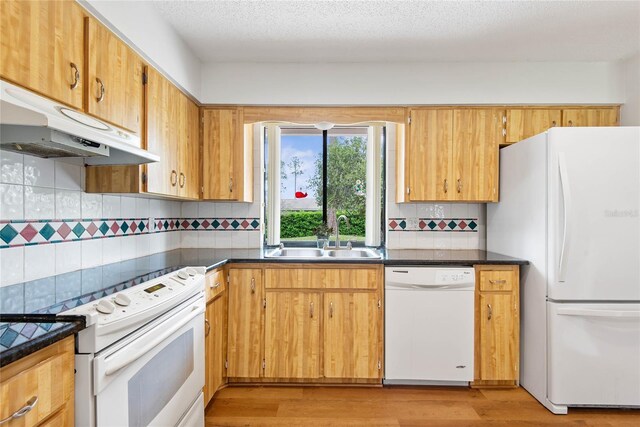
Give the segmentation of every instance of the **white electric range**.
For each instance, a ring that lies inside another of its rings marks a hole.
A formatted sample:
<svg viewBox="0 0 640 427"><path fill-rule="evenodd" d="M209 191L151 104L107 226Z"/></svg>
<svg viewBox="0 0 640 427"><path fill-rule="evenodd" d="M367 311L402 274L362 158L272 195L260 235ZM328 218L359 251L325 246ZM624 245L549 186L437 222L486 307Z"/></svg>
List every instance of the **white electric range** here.
<svg viewBox="0 0 640 427"><path fill-rule="evenodd" d="M75 386L75 425L88 427L161 425L175 427L204 426L204 404L202 390L204 383L204 313L205 309L204 286L206 269L202 267L187 267L61 313L59 315L79 315L85 318L87 327L78 333L75 362L76 373Z"/></svg>

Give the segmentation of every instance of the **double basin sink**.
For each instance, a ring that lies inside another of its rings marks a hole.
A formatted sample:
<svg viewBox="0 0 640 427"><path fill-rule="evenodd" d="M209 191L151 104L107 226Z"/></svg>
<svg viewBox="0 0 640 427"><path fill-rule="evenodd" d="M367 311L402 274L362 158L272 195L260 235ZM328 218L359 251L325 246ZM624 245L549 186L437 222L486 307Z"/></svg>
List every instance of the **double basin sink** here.
<svg viewBox="0 0 640 427"><path fill-rule="evenodd" d="M349 249L345 248L337 249L332 249L298 248L278 248L265 253L265 258L298 259L381 259L382 255L374 249L366 248L357 248Z"/></svg>

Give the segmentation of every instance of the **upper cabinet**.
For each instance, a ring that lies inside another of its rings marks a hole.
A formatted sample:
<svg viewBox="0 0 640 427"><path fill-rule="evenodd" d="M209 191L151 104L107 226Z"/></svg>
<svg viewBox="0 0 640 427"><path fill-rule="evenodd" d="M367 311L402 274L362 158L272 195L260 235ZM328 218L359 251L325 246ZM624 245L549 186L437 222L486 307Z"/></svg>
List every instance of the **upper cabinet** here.
<svg viewBox="0 0 640 427"><path fill-rule="evenodd" d="M84 14L82 8L74 1L7 1L3 0L0 4L0 76L4 79L12 82L62 103L78 109L83 108L83 92L86 82L84 44Z"/></svg>
<svg viewBox="0 0 640 427"><path fill-rule="evenodd" d="M187 97L169 81L153 68L149 67L147 71L147 107L146 111L147 135L147 150L160 155L161 161L147 165L146 186L146 191L150 193L187 198L198 198L200 191L199 154L199 107Z"/></svg>
<svg viewBox="0 0 640 427"><path fill-rule="evenodd" d="M504 141L503 110L489 109L446 109L414 108L409 110L408 124L404 138L398 139L398 163L397 167L398 181L406 186L402 194L398 193L397 202L432 201L498 201L498 146Z"/></svg>
<svg viewBox="0 0 640 427"><path fill-rule="evenodd" d="M137 134L141 134L144 105L143 70L144 65L140 57L114 34L94 19L86 17L86 28L88 52L86 109L88 113Z"/></svg>
<svg viewBox="0 0 640 427"><path fill-rule="evenodd" d="M543 132L552 127L561 126L561 118L562 110L558 109L528 108L530 109L519 108L517 109L508 109L506 112L506 139L505 143L509 144L517 142Z"/></svg>
<svg viewBox="0 0 640 427"><path fill-rule="evenodd" d="M587 107L565 108L558 107L554 108L522 107L524 108L507 109L506 116L506 144L514 143L543 132L553 127L560 126L566 127L575 126L619 126L619 107Z"/></svg>
<svg viewBox="0 0 640 427"><path fill-rule="evenodd" d="M564 109L562 123L563 126L619 126L619 108L580 108L578 109Z"/></svg>
<svg viewBox="0 0 640 427"><path fill-rule="evenodd" d="M243 121L243 110L241 106L231 108L219 108L205 109L203 113L203 177L203 198L213 200L225 200L249 202L253 201L253 125L245 125Z"/></svg>
<svg viewBox="0 0 640 427"><path fill-rule="evenodd" d="M139 166L95 166L87 167L86 182L86 191L102 193L150 193L158 195L191 199L198 199L201 191L200 168L200 131L199 122L200 118L199 107L157 71L147 66L146 103L145 119L146 127L146 149L160 156L161 161Z"/></svg>

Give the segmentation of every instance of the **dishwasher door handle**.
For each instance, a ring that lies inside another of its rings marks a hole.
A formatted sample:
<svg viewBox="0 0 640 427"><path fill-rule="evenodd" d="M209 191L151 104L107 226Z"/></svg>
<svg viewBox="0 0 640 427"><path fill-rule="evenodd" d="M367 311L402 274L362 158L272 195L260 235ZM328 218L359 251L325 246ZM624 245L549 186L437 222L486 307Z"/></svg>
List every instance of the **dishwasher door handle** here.
<svg viewBox="0 0 640 427"><path fill-rule="evenodd" d="M474 283L463 283L440 285L432 285L410 284L401 284L387 283L385 286L386 289L393 290L421 290L425 291L432 290L460 289L467 289L472 290L476 287Z"/></svg>

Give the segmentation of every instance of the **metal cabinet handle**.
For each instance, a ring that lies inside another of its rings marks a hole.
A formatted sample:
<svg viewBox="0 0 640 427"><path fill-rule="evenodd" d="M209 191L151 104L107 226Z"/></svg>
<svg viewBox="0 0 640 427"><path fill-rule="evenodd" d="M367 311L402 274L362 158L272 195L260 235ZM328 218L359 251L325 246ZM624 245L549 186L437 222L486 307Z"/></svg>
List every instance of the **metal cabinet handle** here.
<svg viewBox="0 0 640 427"><path fill-rule="evenodd" d="M205 327L206 325L205 337L209 335L210 331L211 328L210 323L206 318L205 321Z"/></svg>
<svg viewBox="0 0 640 427"><path fill-rule="evenodd" d="M330 302L329 315L330 318L333 318L334 309L333 308L333 304L334 303Z"/></svg>
<svg viewBox="0 0 640 427"><path fill-rule="evenodd" d="M251 293L254 294L255 294L256 290L255 278L252 277L251 280L251 287L250 285Z"/></svg>
<svg viewBox="0 0 640 427"><path fill-rule="evenodd" d="M488 310L488 320L491 320L492 318L492 306L489 304L487 304Z"/></svg>
<svg viewBox="0 0 640 427"><path fill-rule="evenodd" d="M310 318L313 318L314 316L314 303L312 302L310 302Z"/></svg>
<svg viewBox="0 0 640 427"><path fill-rule="evenodd" d="M448 192L448 180L446 179L444 179L443 189L445 194Z"/></svg>
<svg viewBox="0 0 640 427"><path fill-rule="evenodd" d="M229 192L232 192L233 190L233 180L232 176L229 180Z"/></svg>
<svg viewBox="0 0 640 427"><path fill-rule="evenodd" d="M176 171L172 169L170 177L170 181L172 186L176 186L178 180L178 176Z"/></svg>
<svg viewBox="0 0 640 427"><path fill-rule="evenodd" d="M217 282L214 284L210 284L210 289L215 289L219 287L221 285L219 284L221 283Z"/></svg>
<svg viewBox="0 0 640 427"><path fill-rule="evenodd" d="M96 81L99 85L99 94L97 98L96 96L96 102L99 103L103 101L105 94L105 87L101 79L96 77Z"/></svg>
<svg viewBox="0 0 640 427"><path fill-rule="evenodd" d="M75 63L71 62L70 66L74 71L74 82L70 84L70 89L72 90L76 89L79 84L80 80L80 73Z"/></svg>
<svg viewBox="0 0 640 427"><path fill-rule="evenodd" d="M186 178L185 174L181 172L180 175L180 187L183 188L186 182Z"/></svg>
<svg viewBox="0 0 640 427"><path fill-rule="evenodd" d="M573 124L572 120L569 120L568 123L569 126L573 126Z"/></svg>
<svg viewBox="0 0 640 427"><path fill-rule="evenodd" d="M489 283L492 284L506 284L506 280L503 279L499 280L491 280L490 278Z"/></svg>
<svg viewBox="0 0 640 427"><path fill-rule="evenodd" d="M457 192L460 193L461 193L462 187L462 183L461 179L458 179L457 182Z"/></svg>
<svg viewBox="0 0 640 427"><path fill-rule="evenodd" d="M556 127L557 125L556 121L554 121L556 120L552 121L552 127Z"/></svg>
<svg viewBox="0 0 640 427"><path fill-rule="evenodd" d="M0 420L0 424L4 424L9 422L14 419L20 418L32 410L36 405L38 401L38 396L33 396L28 400L24 406L16 411L8 417Z"/></svg>

